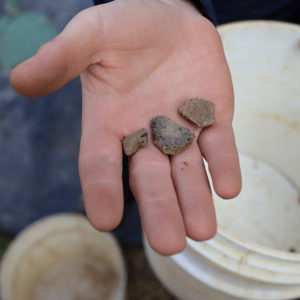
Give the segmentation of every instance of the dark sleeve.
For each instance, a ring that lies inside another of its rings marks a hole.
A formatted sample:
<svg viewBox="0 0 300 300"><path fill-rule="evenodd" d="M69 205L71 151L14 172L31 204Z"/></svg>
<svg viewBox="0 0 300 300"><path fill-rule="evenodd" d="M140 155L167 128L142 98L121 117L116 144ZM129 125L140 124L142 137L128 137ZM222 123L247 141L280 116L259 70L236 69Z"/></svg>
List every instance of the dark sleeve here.
<svg viewBox="0 0 300 300"><path fill-rule="evenodd" d="M211 0L188 0L193 3L198 10L206 17L215 25L216 25L216 18ZM95 5L100 4L111 2L113 0L93 0Z"/></svg>
<svg viewBox="0 0 300 300"><path fill-rule="evenodd" d="M215 25L217 24L216 16L214 10L213 5L211 0L188 0L193 3L198 10Z"/></svg>

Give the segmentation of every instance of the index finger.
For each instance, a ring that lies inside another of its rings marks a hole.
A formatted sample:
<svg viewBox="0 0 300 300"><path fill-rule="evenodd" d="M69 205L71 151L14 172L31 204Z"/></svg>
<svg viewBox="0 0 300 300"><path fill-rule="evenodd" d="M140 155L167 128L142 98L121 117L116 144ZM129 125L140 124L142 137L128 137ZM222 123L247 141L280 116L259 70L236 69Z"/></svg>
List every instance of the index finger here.
<svg viewBox="0 0 300 300"><path fill-rule="evenodd" d="M86 212L89 220L93 226L100 230L105 231L114 229L121 221L123 210L123 196L122 173L122 153L120 140L105 129L99 127L85 128L83 125L83 132L81 142L79 160L79 170L82 189Z"/></svg>

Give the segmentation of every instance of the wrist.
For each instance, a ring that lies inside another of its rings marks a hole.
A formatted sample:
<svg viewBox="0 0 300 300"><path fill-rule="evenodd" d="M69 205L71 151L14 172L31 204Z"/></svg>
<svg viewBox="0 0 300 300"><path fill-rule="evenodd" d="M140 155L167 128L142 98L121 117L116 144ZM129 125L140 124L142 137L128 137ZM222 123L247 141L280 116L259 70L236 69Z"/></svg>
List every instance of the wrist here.
<svg viewBox="0 0 300 300"><path fill-rule="evenodd" d="M165 1L174 4L174 3L178 5L185 5L185 7L187 7L192 8L195 12L195 10L204 17L209 20L216 26L216 18L212 4L210 0L163 0Z"/></svg>
<svg viewBox="0 0 300 300"><path fill-rule="evenodd" d="M170 4L175 4L182 5L183 3L191 8L194 8L198 10L198 12L208 19L215 25L216 25L216 18L211 0L162 0L169 3ZM107 3L112 1L114 0L93 0L93 1L95 5L100 4Z"/></svg>

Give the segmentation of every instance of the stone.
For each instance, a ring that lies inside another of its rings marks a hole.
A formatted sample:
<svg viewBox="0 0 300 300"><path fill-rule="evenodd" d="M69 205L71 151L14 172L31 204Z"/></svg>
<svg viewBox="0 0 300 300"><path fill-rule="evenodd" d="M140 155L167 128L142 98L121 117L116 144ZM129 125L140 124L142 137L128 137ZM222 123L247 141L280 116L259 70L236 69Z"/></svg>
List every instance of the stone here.
<svg viewBox="0 0 300 300"><path fill-rule="evenodd" d="M190 121L194 123L199 127L203 128L211 125L214 124L215 120L215 115L214 117L215 109L215 104L207 100L206 100L199 98L194 98L187 100L185 103L180 106L179 111L183 116L185 118Z"/></svg>
<svg viewBox="0 0 300 300"><path fill-rule="evenodd" d="M124 153L128 156L132 155L137 152L140 148L146 145L148 140L148 134L147 129L143 128L131 134L123 139L122 142Z"/></svg>
<svg viewBox="0 0 300 300"><path fill-rule="evenodd" d="M176 123L168 118L164 116L158 116L151 120L151 127L153 132L154 138L154 144L163 152L168 155L175 155L181 152L187 148L192 142L194 138L194 134L187 128L181 126Z"/></svg>

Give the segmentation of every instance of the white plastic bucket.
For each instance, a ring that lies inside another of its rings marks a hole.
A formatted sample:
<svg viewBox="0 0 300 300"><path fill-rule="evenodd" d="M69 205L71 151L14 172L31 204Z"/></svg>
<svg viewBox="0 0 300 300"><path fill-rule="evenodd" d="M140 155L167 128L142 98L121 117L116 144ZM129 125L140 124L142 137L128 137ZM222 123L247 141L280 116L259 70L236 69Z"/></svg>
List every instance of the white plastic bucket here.
<svg viewBox="0 0 300 300"><path fill-rule="evenodd" d="M200 243L189 240L186 248L182 253L169 257L164 257L157 254L145 243L147 256L153 269L164 285L180 299L215 300L250 299L294 299L300 296L300 117L300 26L286 23L255 21L234 23L219 27L227 58L232 74L236 101L234 127L240 156L243 179L243 190L235 200L223 200L214 195L219 227L216 237L209 241Z"/></svg>
<svg viewBox="0 0 300 300"><path fill-rule="evenodd" d="M125 298L126 280L126 275L123 258L117 243L111 234L97 232L83 216L70 214L60 214L51 216L36 222L23 231L12 243L6 251L2 261L0 279L2 300L70 300L79 299L90 300L121 300Z"/></svg>

